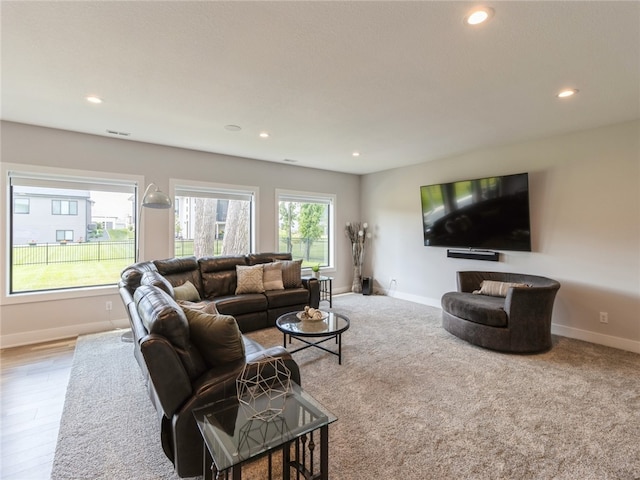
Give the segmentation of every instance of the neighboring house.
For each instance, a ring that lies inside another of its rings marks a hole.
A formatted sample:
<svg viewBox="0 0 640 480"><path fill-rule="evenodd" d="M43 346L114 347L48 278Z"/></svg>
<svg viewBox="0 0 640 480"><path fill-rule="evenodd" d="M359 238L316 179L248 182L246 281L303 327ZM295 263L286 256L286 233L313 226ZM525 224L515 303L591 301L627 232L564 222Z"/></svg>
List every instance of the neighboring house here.
<svg viewBox="0 0 640 480"><path fill-rule="evenodd" d="M72 242L86 238L88 225L91 221L91 205L90 192L81 190L68 190L34 187L14 186L13 245L20 245L33 242L38 243L52 243L64 241Z"/></svg>

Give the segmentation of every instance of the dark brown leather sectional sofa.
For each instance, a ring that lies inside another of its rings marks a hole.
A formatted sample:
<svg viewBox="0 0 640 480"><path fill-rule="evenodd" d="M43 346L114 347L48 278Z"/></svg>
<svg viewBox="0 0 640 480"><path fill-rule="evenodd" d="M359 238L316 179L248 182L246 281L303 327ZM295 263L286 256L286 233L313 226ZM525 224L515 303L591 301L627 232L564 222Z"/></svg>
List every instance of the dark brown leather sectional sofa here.
<svg viewBox="0 0 640 480"><path fill-rule="evenodd" d="M300 374L298 366L285 349L279 346L266 349L254 341L238 333L244 346L244 357L221 365L211 365L191 337L188 322L182 307L173 297L173 289L185 284L187 280L195 286L200 297L200 304L214 302L220 314L230 315L235 318L240 331L246 332L272 326L280 314L303 309L307 305L319 307L319 285L317 279L302 279L302 287L236 295L236 265L253 265L280 260L291 260L290 254L276 253L263 253L237 256L176 258L137 263L122 271L119 287L121 297L127 309L133 334L134 355L141 369L150 398L157 412L160 425L162 446L180 478L202 475L202 440L192 413L194 409L216 401L236 395L236 379L246 364L268 357L282 358L291 372L291 379L300 385Z"/></svg>

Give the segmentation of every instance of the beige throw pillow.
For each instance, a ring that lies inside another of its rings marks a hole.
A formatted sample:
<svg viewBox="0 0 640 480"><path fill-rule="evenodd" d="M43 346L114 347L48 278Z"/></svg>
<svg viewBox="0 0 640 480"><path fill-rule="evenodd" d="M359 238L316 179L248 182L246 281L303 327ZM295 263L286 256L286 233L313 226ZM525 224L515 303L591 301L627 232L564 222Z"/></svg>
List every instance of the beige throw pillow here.
<svg viewBox="0 0 640 480"><path fill-rule="evenodd" d="M263 281L263 264L257 264L259 265L248 266L236 265L237 283L235 294L252 293L262 293L265 291Z"/></svg>
<svg viewBox="0 0 640 480"><path fill-rule="evenodd" d="M196 302L181 300L175 300L183 309L187 308L198 311L206 313L215 314L219 314L215 303L211 301L204 301Z"/></svg>
<svg viewBox="0 0 640 480"><path fill-rule="evenodd" d="M263 274L263 285L265 291L278 290L284 289L282 274L282 264L278 262L263 264L264 271Z"/></svg>
<svg viewBox="0 0 640 480"><path fill-rule="evenodd" d="M485 280L482 281L480 290L473 291L473 294L487 295L490 296L506 297L509 288L514 287L529 287L529 285L523 283L505 282Z"/></svg>
<svg viewBox="0 0 640 480"><path fill-rule="evenodd" d="M200 302L201 300L199 293L195 286L190 281L186 281L185 283L179 286L173 288L174 292L174 298L177 300L182 300L196 302Z"/></svg>

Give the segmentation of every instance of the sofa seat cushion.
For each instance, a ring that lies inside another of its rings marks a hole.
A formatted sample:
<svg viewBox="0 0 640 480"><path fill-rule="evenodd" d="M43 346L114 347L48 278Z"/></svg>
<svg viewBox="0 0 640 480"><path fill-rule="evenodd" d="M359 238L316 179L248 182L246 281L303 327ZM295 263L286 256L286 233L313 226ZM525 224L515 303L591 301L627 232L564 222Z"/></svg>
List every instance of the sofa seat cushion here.
<svg viewBox="0 0 640 480"><path fill-rule="evenodd" d="M216 307L221 314L236 316L248 313L267 311L267 297L263 294L241 294L239 295L224 296L215 299Z"/></svg>
<svg viewBox="0 0 640 480"><path fill-rule="evenodd" d="M289 288L291 289L267 291L264 295L266 296L268 303L268 308L271 309L293 305L308 304L309 298L309 293L307 289L303 288Z"/></svg>
<svg viewBox="0 0 640 480"><path fill-rule="evenodd" d="M461 292L449 292L444 294L441 301L443 310L457 317L471 322L494 327L506 327L508 324L508 318L504 308L505 298L480 295L475 295L471 293Z"/></svg>

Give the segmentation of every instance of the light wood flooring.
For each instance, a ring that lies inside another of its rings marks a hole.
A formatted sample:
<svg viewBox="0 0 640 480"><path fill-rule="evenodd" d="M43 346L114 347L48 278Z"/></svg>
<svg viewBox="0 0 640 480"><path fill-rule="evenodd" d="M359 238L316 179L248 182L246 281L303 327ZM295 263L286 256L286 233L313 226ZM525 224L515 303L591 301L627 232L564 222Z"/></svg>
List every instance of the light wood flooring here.
<svg viewBox="0 0 640 480"><path fill-rule="evenodd" d="M71 368L76 338L66 340L0 350L0 368L1 372L0 405L1 414L0 421L0 480L45 480L50 478L61 416Z"/></svg>

